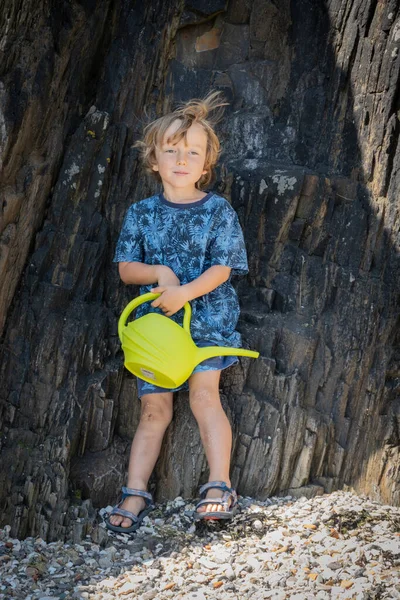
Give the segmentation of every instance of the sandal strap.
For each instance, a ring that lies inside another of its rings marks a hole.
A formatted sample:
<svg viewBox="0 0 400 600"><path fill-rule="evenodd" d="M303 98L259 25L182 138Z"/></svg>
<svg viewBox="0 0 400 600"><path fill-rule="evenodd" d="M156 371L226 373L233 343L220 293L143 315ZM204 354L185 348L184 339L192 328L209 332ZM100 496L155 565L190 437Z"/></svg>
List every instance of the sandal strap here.
<svg viewBox="0 0 400 600"><path fill-rule="evenodd" d="M226 482L222 481L211 481L201 486L199 492L201 498L205 498L206 492L210 489L219 489L223 491L224 492L228 492L233 494L237 493L231 488L227 486Z"/></svg>
<svg viewBox="0 0 400 600"><path fill-rule="evenodd" d="M236 506L237 502L237 494L233 489L232 492L224 492L221 498L209 498L203 499L198 502L196 506L196 510L201 506L215 504L223 506L225 512L230 512Z"/></svg>
<svg viewBox="0 0 400 600"><path fill-rule="evenodd" d="M118 515L126 517L132 520L134 524L135 523L139 520L137 516L131 512L121 508L118 507L120 506L117 506L111 511L110 516L114 515Z"/></svg>
<svg viewBox="0 0 400 600"><path fill-rule="evenodd" d="M153 506L153 500L152 495L148 492L142 490L134 489L135 488L122 487L122 497L123 501L126 497L133 496L139 496L145 499L146 506Z"/></svg>
<svg viewBox="0 0 400 600"><path fill-rule="evenodd" d="M226 505L226 503L221 499L205 499L199 501L196 506L196 510L201 506L205 505L214 504L222 505ZM227 510L224 506L226 512L230 507L228 506Z"/></svg>
<svg viewBox="0 0 400 600"><path fill-rule="evenodd" d="M231 511L236 505L238 501L237 494L233 488L229 488L225 482L210 482L200 487L200 497L201 499L196 506L196 510L201 506L209 504L216 504L224 506L224 511L227 512ZM205 498L206 493L208 489L214 489L220 489L224 492L220 498Z"/></svg>

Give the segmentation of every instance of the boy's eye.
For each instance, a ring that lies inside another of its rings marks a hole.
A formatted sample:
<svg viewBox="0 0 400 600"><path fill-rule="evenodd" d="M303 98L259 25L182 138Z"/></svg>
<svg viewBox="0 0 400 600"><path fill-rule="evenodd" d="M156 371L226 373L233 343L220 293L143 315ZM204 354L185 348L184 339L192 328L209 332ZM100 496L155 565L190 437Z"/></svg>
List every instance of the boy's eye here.
<svg viewBox="0 0 400 600"><path fill-rule="evenodd" d="M174 149L170 148L165 150L165 153L174 153L177 151ZM200 154L196 151L192 151L194 150L188 152L191 154L198 155Z"/></svg>

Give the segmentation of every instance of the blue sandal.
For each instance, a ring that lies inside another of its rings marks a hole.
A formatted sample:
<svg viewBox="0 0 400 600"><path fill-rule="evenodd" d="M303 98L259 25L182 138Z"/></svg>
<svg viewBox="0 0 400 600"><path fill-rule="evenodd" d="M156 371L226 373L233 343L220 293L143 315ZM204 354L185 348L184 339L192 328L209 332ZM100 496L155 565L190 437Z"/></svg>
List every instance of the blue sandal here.
<svg viewBox="0 0 400 600"><path fill-rule="evenodd" d="M124 487L122 487L122 500L114 507L105 520L106 526L109 530L119 533L130 533L136 531L140 526L144 518L155 508L151 494L145 491ZM139 496L144 498L146 506L138 515L119 507L128 496ZM117 526L110 523L108 518L114 515L119 515L128 518L132 520L132 525L129 527Z"/></svg>
<svg viewBox="0 0 400 600"><path fill-rule="evenodd" d="M222 481L213 481L205 484L200 488L199 492L201 500L197 503L194 515L194 520L231 520L236 513L237 501L237 492L232 488L228 487L226 483ZM217 504L223 506L223 511L211 512L198 512L198 508L208 504ZM221 498L205 498L206 494L209 489L220 489L223 493Z"/></svg>

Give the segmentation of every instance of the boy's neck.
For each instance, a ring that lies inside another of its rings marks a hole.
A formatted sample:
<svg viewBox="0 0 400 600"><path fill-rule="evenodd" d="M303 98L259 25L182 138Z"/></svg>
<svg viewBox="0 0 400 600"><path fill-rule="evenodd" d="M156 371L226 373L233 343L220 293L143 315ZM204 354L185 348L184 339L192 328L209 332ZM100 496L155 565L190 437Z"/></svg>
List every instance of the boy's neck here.
<svg viewBox="0 0 400 600"><path fill-rule="evenodd" d="M185 188L181 188L177 189L170 186L164 186L163 193L164 196L167 201L175 203L188 203L197 201L203 198L208 194L194 187L189 189Z"/></svg>

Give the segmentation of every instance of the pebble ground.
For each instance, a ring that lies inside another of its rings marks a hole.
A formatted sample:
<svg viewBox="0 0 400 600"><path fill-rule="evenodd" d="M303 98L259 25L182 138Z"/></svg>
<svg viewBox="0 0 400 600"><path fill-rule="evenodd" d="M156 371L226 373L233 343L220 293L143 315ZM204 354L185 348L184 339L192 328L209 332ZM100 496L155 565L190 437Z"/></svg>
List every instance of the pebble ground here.
<svg viewBox="0 0 400 600"><path fill-rule="evenodd" d="M245 497L239 499L240 511L232 522L225 524L211 522L194 524L191 514L195 505L178 498L158 507L135 535L121 535L108 532L102 522L79 544L59 542L45 543L41 538L11 539L9 525L0 531L0 600L133 600L205 600L214 598L232 600L327 600L334 598L365 600L379 599L400 600L400 508L383 505L351 492L340 491L312 498L272 497L263 503ZM109 507L100 511L99 520L105 513Z"/></svg>

